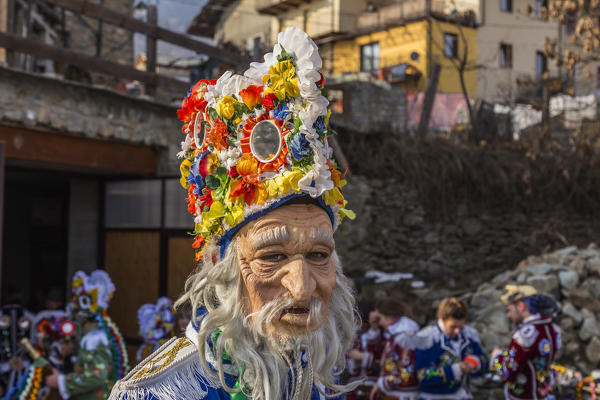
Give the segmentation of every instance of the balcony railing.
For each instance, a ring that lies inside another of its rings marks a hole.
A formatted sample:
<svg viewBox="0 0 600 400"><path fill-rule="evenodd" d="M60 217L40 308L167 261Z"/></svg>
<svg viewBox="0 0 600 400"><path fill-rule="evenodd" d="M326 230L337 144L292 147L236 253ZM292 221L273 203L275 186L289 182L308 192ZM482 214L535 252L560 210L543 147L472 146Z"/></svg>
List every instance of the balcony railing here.
<svg viewBox="0 0 600 400"><path fill-rule="evenodd" d="M256 8L259 13L274 15L278 15L287 11L293 8L299 7L300 5L307 4L311 2L311 0L256 0Z"/></svg>
<svg viewBox="0 0 600 400"><path fill-rule="evenodd" d="M452 2L444 0L435 0L431 2L431 10L427 9L427 0L404 0L404 1L379 8L375 11L362 13L358 18L357 28L363 30L369 30L388 26L422 18L428 15L445 18L459 22L469 24L475 24L477 17L477 10L466 9L455 9Z"/></svg>

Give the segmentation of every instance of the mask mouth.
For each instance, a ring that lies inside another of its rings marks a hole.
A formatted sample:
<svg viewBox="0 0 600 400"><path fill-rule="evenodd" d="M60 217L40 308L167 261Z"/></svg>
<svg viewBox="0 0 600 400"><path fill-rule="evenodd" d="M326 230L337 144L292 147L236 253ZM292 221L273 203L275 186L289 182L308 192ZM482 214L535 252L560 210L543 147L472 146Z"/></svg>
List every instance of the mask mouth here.
<svg viewBox="0 0 600 400"><path fill-rule="evenodd" d="M310 312L309 308L305 307L288 307L283 310L280 319L287 314L298 315L308 314Z"/></svg>

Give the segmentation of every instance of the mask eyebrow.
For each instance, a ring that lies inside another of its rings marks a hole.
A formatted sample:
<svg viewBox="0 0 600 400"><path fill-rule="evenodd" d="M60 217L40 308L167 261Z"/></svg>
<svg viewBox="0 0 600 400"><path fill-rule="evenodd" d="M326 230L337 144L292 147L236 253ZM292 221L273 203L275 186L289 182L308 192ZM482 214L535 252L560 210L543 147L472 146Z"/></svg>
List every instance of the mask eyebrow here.
<svg viewBox="0 0 600 400"><path fill-rule="evenodd" d="M331 232L321 227L313 227L310 233L310 239L315 243L325 245L331 249L335 249L335 242L331 233Z"/></svg>
<svg viewBox="0 0 600 400"><path fill-rule="evenodd" d="M277 244L282 244L290 239L290 235L289 234L286 226L280 226L268 230L261 233L256 236L252 241L252 246L257 250Z"/></svg>

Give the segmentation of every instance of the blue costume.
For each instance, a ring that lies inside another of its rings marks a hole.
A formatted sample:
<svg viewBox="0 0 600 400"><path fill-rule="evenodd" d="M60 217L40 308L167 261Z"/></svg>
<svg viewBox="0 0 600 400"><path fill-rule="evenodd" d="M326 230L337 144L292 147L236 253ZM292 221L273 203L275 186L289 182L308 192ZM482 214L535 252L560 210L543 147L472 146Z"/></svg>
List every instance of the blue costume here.
<svg viewBox="0 0 600 400"><path fill-rule="evenodd" d="M470 376L481 376L486 372L487 358L482 349L477 332L472 328L465 325L462 330L453 341L444 333L439 320L435 325L429 326L419 332L420 345L416 353L416 362L420 383L421 399L471 399L470 386ZM474 372L464 377L458 364L468 356L478 361L478 367Z"/></svg>
<svg viewBox="0 0 600 400"><path fill-rule="evenodd" d="M184 337L171 339L136 367L122 380L116 383L111 393L110 400L174 400L178 399L195 400L227 400L234 399L239 400L246 399L245 395L239 394L235 397L227 392L222 386L219 381L209 374L201 364L198 354L197 344L198 336L197 331L198 327L190 321ZM238 372L229 360L223 358L223 366L226 384L231 388L236 384ZM313 384L311 400L325 400L325 398ZM214 354L208 354L209 345L207 348L206 360L211 368L217 364ZM333 398L341 400L341 396Z"/></svg>

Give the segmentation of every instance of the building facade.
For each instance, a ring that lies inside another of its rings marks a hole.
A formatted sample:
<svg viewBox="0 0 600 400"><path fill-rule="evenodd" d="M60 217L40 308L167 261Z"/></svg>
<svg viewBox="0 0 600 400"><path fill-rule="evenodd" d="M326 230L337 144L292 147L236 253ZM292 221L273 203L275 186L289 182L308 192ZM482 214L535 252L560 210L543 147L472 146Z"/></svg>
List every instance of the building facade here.
<svg viewBox="0 0 600 400"><path fill-rule="evenodd" d="M547 13L542 10L546 2L526 0L490 0L481 2L482 21L478 33L478 46L479 50L478 63L480 67L477 82L479 97L489 102L504 103L511 103L520 98L524 87L532 86L545 74L550 77L557 77L560 73L559 68L544 55L544 46L546 39L561 42L559 24L547 18Z"/></svg>

